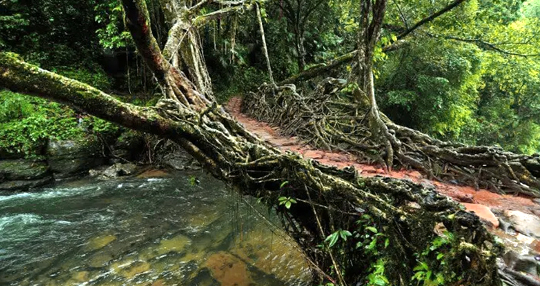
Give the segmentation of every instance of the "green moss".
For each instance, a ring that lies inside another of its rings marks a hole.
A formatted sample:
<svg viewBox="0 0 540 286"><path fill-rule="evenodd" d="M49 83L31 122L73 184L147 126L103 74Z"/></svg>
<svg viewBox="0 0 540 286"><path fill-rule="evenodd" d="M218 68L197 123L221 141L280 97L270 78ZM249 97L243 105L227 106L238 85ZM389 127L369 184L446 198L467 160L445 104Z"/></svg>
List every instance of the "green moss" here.
<svg viewBox="0 0 540 286"><path fill-rule="evenodd" d="M18 54L11 52L4 52L0 53L0 59L3 61L23 61L23 58Z"/></svg>

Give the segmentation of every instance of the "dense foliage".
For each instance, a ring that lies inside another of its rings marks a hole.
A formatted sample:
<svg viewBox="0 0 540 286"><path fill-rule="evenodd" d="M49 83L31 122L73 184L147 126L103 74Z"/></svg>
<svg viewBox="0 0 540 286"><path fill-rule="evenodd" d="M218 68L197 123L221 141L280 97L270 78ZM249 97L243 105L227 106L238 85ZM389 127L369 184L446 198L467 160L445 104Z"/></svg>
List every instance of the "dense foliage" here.
<svg viewBox="0 0 540 286"><path fill-rule="evenodd" d="M478 0L466 1L454 10L427 23L403 39L396 37L419 21L448 5L451 1L400 0L389 3L381 40L376 55L376 92L382 110L396 122L428 133L436 137L476 144L499 145L509 150L527 153L540 152L540 100L537 95L539 62L537 49L540 15L540 0ZM126 30L119 0L77 2L62 0L11 0L0 2L0 48L17 52L27 60L69 76L81 79L105 90L115 89L117 93L132 93L152 97L156 86L136 53ZM261 1L262 14L274 78L280 81L320 63L333 59L355 49L358 26L358 1L314 1L282 0L276 1ZM221 100L254 89L268 78L258 23L253 5L247 5L244 9L234 10L200 26L199 30L209 71L217 94ZM3 132L7 133L6 118L30 118L45 108L68 117L70 113L65 109L39 102L39 107L27 108L24 116L7 110L16 106L38 102L3 92ZM171 23L166 22L159 6L148 0L154 31L162 46ZM344 65L321 76L348 77L355 65ZM196 13L203 14L219 10L223 5L212 5ZM397 47L382 52L387 45ZM310 84L300 84L308 89ZM29 139L32 133L25 133Z"/></svg>

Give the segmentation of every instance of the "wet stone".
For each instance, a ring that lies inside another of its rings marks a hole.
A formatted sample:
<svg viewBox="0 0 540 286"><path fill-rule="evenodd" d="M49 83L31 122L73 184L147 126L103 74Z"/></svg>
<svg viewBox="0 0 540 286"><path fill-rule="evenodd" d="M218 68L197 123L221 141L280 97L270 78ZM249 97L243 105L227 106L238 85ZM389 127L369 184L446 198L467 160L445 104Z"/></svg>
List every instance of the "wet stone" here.
<svg viewBox="0 0 540 286"><path fill-rule="evenodd" d="M509 221L512 225L515 230L525 235L530 236L537 238L540 238L540 217L518 211L505 210L504 214Z"/></svg>
<svg viewBox="0 0 540 286"><path fill-rule="evenodd" d="M17 191L26 190L38 187L43 186L53 181L53 178L50 176L47 177L35 180L24 180L8 181L1 183L0 184L0 191Z"/></svg>
<svg viewBox="0 0 540 286"><path fill-rule="evenodd" d="M475 213L482 221L486 222L492 226L496 228L499 227L499 222L498 218L494 215L490 208L483 205L477 204L463 203L467 211Z"/></svg>
<svg viewBox="0 0 540 286"><path fill-rule="evenodd" d="M218 252L218 253L211 255L206 262L205 265L210 271L213 278L219 282L223 286L250 286L255 285L251 279L250 274L248 271L246 264L232 254L225 252Z"/></svg>
<svg viewBox="0 0 540 286"><path fill-rule="evenodd" d="M88 264L90 267L99 268L105 266L111 261L114 259L110 253L98 253L90 257Z"/></svg>
<svg viewBox="0 0 540 286"><path fill-rule="evenodd" d="M46 162L40 161L32 161L21 159L19 160L0 160L0 183L4 180L33 180L42 178L46 176L49 168Z"/></svg>
<svg viewBox="0 0 540 286"><path fill-rule="evenodd" d="M516 271L522 272L536 276L538 276L540 263L539 263L534 256L528 255L520 255L514 251L508 251L503 257L504 260L507 266Z"/></svg>

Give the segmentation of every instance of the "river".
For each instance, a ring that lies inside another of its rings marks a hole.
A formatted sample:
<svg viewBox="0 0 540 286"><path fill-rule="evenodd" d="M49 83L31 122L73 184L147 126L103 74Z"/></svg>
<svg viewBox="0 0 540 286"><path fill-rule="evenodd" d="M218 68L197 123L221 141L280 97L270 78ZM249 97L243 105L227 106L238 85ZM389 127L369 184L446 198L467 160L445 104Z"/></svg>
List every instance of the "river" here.
<svg viewBox="0 0 540 286"><path fill-rule="evenodd" d="M222 182L202 173L175 172L164 177L142 177L103 181L88 179L66 182L31 192L0 194L0 285L146 285L150 286L173 285L227 286L274 285L309 285L310 272L298 246L279 229L276 217L252 200L243 198L226 188Z"/></svg>

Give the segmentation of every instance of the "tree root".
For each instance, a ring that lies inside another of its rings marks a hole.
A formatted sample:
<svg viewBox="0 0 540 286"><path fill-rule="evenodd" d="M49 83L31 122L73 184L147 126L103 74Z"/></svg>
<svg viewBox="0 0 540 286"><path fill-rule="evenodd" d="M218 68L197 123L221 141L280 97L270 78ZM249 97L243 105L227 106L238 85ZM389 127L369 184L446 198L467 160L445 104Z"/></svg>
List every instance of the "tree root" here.
<svg viewBox="0 0 540 286"><path fill-rule="evenodd" d="M344 150L355 154L360 162L367 163L378 162L387 169L395 167L412 168L424 173L429 177L452 183L468 185L477 188L485 188L498 193L508 193L521 194L534 197L540 197L540 155L529 156L512 153L493 146L471 146L438 140L420 132L391 122L384 114L380 114L381 120L373 120L368 101L345 91L345 81L329 78L322 81L310 95L303 95L297 91L294 85L279 86L276 91L271 85L262 85L257 93L249 93L244 101L243 111L256 119L280 126L284 135L299 136L308 144L327 150Z"/></svg>

